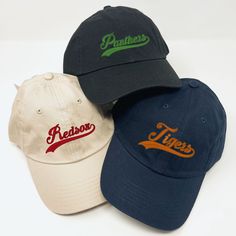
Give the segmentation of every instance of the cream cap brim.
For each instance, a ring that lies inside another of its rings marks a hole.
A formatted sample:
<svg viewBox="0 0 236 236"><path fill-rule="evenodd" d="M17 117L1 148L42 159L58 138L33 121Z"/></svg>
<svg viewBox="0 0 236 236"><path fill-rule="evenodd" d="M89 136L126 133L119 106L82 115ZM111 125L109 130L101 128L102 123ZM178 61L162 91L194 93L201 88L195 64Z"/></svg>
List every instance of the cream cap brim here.
<svg viewBox="0 0 236 236"><path fill-rule="evenodd" d="M59 214L73 214L92 208L105 202L106 201L101 193L100 182L101 171L105 156L110 142L108 142L104 147L94 154L80 161L67 164L47 164L38 162L31 159L27 158L29 168L36 187L41 198L47 207L52 211Z"/></svg>

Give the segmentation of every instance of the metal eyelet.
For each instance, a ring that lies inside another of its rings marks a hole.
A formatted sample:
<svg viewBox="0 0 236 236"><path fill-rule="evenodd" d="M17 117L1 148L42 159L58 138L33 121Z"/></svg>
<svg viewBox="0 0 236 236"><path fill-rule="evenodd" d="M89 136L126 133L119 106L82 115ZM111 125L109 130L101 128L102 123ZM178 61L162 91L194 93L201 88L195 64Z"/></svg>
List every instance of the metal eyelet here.
<svg viewBox="0 0 236 236"><path fill-rule="evenodd" d="M169 105L167 104L163 104L162 108L163 107L165 109L169 108Z"/></svg>
<svg viewBox="0 0 236 236"><path fill-rule="evenodd" d="M82 102L82 101L79 97L79 99L77 99L77 101L80 105Z"/></svg>
<svg viewBox="0 0 236 236"><path fill-rule="evenodd" d="M41 109L37 109L37 114L42 114L42 110Z"/></svg>
<svg viewBox="0 0 236 236"><path fill-rule="evenodd" d="M207 121L205 117L201 117L201 121L202 123L206 123Z"/></svg>

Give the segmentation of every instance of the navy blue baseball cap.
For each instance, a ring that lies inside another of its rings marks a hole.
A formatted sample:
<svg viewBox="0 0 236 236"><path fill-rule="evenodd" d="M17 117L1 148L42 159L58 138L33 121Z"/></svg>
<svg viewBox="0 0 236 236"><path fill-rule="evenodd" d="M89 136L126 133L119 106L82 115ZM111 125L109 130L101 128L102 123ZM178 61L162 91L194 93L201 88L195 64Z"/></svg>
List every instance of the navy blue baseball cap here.
<svg viewBox="0 0 236 236"><path fill-rule="evenodd" d="M181 81L176 73L166 59L169 50L160 32L151 19L136 9L122 6L114 7L107 6L102 10L98 11L83 22L80 25L71 38L64 54L63 71L67 74L78 76L80 84L87 98L94 103L103 105L111 102L121 97L139 90L157 86L166 87L181 87Z"/></svg>
<svg viewBox="0 0 236 236"><path fill-rule="evenodd" d="M186 220L193 206L206 173L221 157L224 147L226 128L226 115L223 107L217 97L209 87L198 80L190 79L182 79L182 89L157 89L133 95L119 100L113 109L113 113L115 124L115 131L103 165L101 180L101 188L104 196L112 205L128 215L148 225L164 230L174 230L181 226Z"/></svg>

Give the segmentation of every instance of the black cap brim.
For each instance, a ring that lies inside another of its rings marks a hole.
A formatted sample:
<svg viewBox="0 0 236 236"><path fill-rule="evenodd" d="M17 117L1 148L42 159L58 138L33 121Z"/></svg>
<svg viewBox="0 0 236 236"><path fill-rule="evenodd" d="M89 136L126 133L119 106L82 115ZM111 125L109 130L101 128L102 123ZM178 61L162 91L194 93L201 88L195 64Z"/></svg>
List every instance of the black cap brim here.
<svg viewBox="0 0 236 236"><path fill-rule="evenodd" d="M85 94L89 100L96 104L100 104L100 105L108 103L136 91L143 89L155 87L165 87L176 88L181 87L181 81L176 73L170 65L167 60L163 59L161 60L152 60L118 65L81 75L79 75L79 81L82 88Z"/></svg>
<svg viewBox="0 0 236 236"><path fill-rule="evenodd" d="M103 167L101 178L101 187L104 197L114 206L121 211L134 218L150 226L163 230L173 230L179 228L186 220L191 211L201 186L204 176L205 175L189 178L174 178L165 176L153 171L136 160L121 144L118 137L114 135L108 150Z"/></svg>

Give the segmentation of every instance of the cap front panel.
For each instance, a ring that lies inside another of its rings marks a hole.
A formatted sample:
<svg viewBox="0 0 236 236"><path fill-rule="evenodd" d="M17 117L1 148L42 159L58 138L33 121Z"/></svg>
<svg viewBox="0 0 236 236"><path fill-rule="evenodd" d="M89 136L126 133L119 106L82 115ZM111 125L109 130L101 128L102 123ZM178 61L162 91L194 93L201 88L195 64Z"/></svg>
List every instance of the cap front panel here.
<svg viewBox="0 0 236 236"><path fill-rule="evenodd" d="M216 107L204 85L199 82L197 87L191 87L189 83L196 80L183 80L183 88L179 89L160 92L160 90L152 94L144 94L130 102L118 103L114 117L116 124L116 133L124 147L131 153L136 160L142 163L149 168L162 174L175 177L187 177L200 175L206 171L206 166L209 159L210 152L220 132L215 127L220 127L220 124L215 117L218 108Z"/></svg>
<svg viewBox="0 0 236 236"><path fill-rule="evenodd" d="M151 60L156 59L165 58L168 53L168 49L165 44L158 30L148 17L147 17L140 12L134 9L122 7L110 7L98 12L82 23L78 30L78 35L72 39L71 46L72 47L67 49L73 51L74 61L78 61L78 75L80 75L100 69L119 64L132 63L138 61ZM70 60L70 56L68 53L68 60ZM77 57L74 51L77 51ZM78 45L76 47L76 41Z"/></svg>
<svg viewBox="0 0 236 236"><path fill-rule="evenodd" d="M113 124L111 119L103 117L99 112L95 106L88 101L81 90L76 77L54 74L52 79L45 79L42 75L27 84L24 88L25 91L23 99L24 125L23 130L23 150L28 157L40 162L49 163L68 163L81 160L96 152L106 145L110 139L113 131Z"/></svg>

